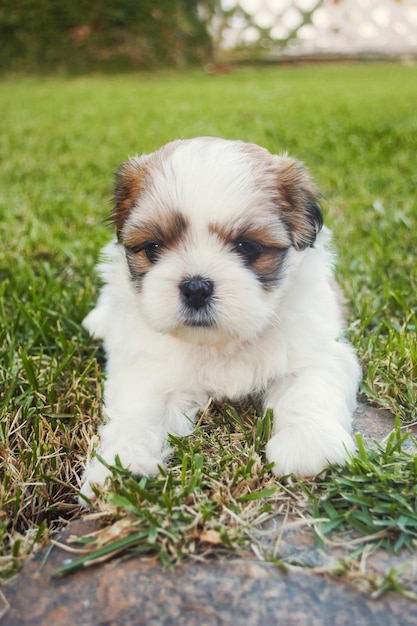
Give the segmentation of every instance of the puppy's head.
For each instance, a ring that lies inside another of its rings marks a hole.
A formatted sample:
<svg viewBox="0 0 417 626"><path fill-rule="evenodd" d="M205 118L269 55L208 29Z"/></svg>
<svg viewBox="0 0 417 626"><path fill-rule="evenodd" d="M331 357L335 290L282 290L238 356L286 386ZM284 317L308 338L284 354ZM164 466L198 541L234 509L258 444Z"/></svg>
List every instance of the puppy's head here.
<svg viewBox="0 0 417 626"><path fill-rule="evenodd" d="M169 333L187 340L209 343L231 339L251 340L278 319L280 297L303 250L312 245L322 225L322 217L315 186L303 166L297 161L286 156L275 156L254 144L210 138L198 138L168 144L152 154L134 158L122 165L117 175L113 210L110 219L116 227L119 244L124 247L132 284L138 295L138 304L151 325L158 331Z"/></svg>

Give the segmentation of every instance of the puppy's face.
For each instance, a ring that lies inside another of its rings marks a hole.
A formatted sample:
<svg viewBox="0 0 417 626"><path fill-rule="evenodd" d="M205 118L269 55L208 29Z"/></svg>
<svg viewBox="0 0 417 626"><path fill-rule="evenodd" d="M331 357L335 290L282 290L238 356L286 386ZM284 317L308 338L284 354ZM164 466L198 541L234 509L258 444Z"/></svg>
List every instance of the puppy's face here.
<svg viewBox="0 0 417 626"><path fill-rule="evenodd" d="M279 323L279 300L304 249L312 245L322 222L315 186L301 164L293 159L275 156L252 144L208 138L172 142L151 155L134 158L122 165L117 175L114 208L111 218L117 229L119 245L124 246L130 276L138 297L138 305L150 324L158 331L201 343L226 342L231 339L252 340L270 324Z"/></svg>

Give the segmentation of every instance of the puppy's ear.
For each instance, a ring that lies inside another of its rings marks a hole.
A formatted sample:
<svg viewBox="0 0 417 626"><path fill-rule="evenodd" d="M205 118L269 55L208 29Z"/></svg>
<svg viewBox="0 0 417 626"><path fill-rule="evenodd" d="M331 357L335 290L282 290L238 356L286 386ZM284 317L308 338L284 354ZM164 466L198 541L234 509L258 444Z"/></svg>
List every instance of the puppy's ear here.
<svg viewBox="0 0 417 626"><path fill-rule="evenodd" d="M113 200L113 208L108 219L109 222L115 225L117 232L118 238L120 238L120 233L124 223L132 210L137 200L144 188L147 171L146 161L148 157L145 156L141 157L134 157L122 164L116 173Z"/></svg>
<svg viewBox="0 0 417 626"><path fill-rule="evenodd" d="M277 200L280 211L280 216L287 227L293 244L298 251L313 245L317 235L323 225L323 218L321 208L318 201L320 196L315 184L302 163L285 155L275 157L277 193Z"/></svg>

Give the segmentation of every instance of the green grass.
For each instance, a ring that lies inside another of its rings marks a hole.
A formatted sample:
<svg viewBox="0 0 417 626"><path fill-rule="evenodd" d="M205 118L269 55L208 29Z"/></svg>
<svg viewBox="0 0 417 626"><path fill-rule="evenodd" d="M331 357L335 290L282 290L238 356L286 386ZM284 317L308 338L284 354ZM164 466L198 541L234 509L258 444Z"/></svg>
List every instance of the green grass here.
<svg viewBox="0 0 417 626"><path fill-rule="evenodd" d="M201 135L215 135L257 142L274 152L286 151L307 163L325 195L325 221L334 231L339 260L337 271L347 299L348 335L356 346L364 368L363 394L373 403L388 408L405 422L416 420L417 215L415 155L417 151L417 67L380 64L258 69L245 69L228 76L206 76L201 73L141 75L60 79L11 78L2 82L0 93L0 238L0 463L0 565L3 577L15 572L29 553L66 520L77 516L76 493L89 439L97 429L103 374L102 350L88 338L79 324L95 301L98 286L93 267L110 233L104 225L114 170L129 155L149 151L174 138ZM225 408L212 413L198 433L180 443L170 470L153 479L137 482L116 467L111 501L102 505L111 508L124 542L134 541L122 521L133 517L137 549L156 549L165 562L175 563L186 555L239 553L254 544L253 529L272 507L300 506L334 521L339 514L341 527L354 519L337 508L347 476L362 476L363 453L344 470L331 472L328 485L306 486L311 493L330 493L327 511L312 503L299 484L292 494L263 470L264 462L252 426L234 427L242 412L225 419ZM407 459L393 449L386 452L397 473L412 472ZM393 542L413 542L413 536L398 533ZM377 485L376 474L364 474L370 485ZM386 464L377 473L388 473Z"/></svg>
<svg viewBox="0 0 417 626"><path fill-rule="evenodd" d="M381 546L396 552L405 546L411 550L416 545L417 535L417 513L415 505L417 497L417 468L416 441L408 432L402 433L399 420L384 446L377 442L373 448L366 450L361 437L357 434L358 454L350 459L345 468L334 468L326 475L315 482L311 491L303 483L299 484L308 494L313 504L313 512L316 519L321 518L327 520L322 524L317 524L316 531L319 539L334 530L349 532L353 529L366 536L376 538Z"/></svg>

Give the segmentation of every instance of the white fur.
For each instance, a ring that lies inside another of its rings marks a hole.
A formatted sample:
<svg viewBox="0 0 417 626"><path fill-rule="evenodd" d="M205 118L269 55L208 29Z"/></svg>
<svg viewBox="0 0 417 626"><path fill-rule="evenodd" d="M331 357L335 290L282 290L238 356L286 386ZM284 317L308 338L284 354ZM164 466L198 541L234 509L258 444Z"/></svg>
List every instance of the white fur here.
<svg viewBox="0 0 417 626"><path fill-rule="evenodd" d="M105 422L101 427L98 453L111 465L118 454L122 463L134 473L154 474L167 457L167 434L185 435L191 432L197 410L205 406L209 398L237 400L248 395L261 395L265 409L271 407L274 413L273 435L266 448L266 454L277 475L293 473L303 476L318 474L328 463L343 463L354 446L350 433L360 371L353 349L342 337L342 321L333 281L332 255L329 249L330 232L325 228L318 234L314 247L298 250L291 246L287 254L280 281L270 290L265 289L251 270L210 231L209 223L229 224L247 215L258 225L270 224L271 207L260 177L256 183L252 174L253 159L240 151L236 142L197 140L181 143L154 168L151 185L147 187L127 218L125 228L133 228L145 215L151 220L154 206L167 211L173 206L190 220L191 229L184 241L164 253L146 274L140 289L131 282L123 246L115 241L107 246L100 272L104 285L97 306L84 321L85 328L94 336L103 340L108 359L104 414ZM210 277L215 286L215 328L190 328L185 326L178 290L179 281L190 274ZM82 492L87 498L92 496L91 483L103 485L109 472L94 456L88 460ZM284 224L278 220L271 225L280 241L290 246L290 238ZM147 163L148 156L137 161Z"/></svg>

